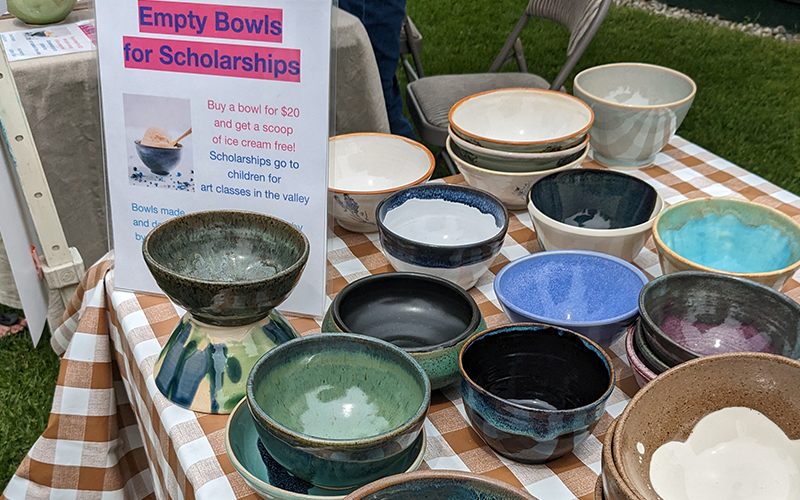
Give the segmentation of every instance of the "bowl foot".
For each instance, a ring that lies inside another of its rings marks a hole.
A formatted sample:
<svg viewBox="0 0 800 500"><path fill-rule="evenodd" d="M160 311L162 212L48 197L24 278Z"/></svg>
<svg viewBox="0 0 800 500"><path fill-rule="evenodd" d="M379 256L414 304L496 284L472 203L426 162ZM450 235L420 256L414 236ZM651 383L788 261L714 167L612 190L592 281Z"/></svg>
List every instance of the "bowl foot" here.
<svg viewBox="0 0 800 500"><path fill-rule="evenodd" d="M156 385L162 394L175 404L197 412L216 414L229 414L240 400L245 396L247 377L255 362L264 354L276 346L297 337L297 332L277 310L273 310L268 316L252 324L233 327L219 327L200 322L189 313L185 314L170 336L157 361L154 370Z"/></svg>
<svg viewBox="0 0 800 500"><path fill-rule="evenodd" d="M653 165L656 156L658 152L646 159L637 161L629 161L607 158L594 151L593 151L592 156L595 162L596 162L603 166L613 168L629 168L634 169L645 168Z"/></svg>

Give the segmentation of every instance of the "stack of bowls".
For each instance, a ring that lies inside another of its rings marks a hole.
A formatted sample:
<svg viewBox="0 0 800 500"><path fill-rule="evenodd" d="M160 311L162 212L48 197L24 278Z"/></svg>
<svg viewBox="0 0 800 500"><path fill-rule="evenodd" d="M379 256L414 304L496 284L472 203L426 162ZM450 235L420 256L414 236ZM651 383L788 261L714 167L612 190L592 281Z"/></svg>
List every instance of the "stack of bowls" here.
<svg viewBox="0 0 800 500"><path fill-rule="evenodd" d="M636 326L630 330L626 351L638 382L642 385L670 368L699 357L721 353L747 351L776 354L795 359L800 359L800 304L771 288L743 278L708 272L681 272L659 277L644 286L639 299L641 318Z"/></svg>
<svg viewBox="0 0 800 500"><path fill-rule="evenodd" d="M510 210L525 209L528 188L539 178L555 171L579 166L588 153L589 139L588 131L594 120L592 110L581 100L564 93L534 88L510 88L479 93L461 100L452 107L449 114L450 129L445 147L469 185L494 193Z"/></svg>
<svg viewBox="0 0 800 500"><path fill-rule="evenodd" d="M604 495L607 500L658 500L662 498L781 499L798 498L797 472L800 462L796 452L787 452L787 448L796 448L800 434L800 362L772 354L743 352L714 355L692 360L660 376L638 392L605 435L601 466ZM713 413L714 425L699 421ZM672 457L668 466L660 457ZM773 425L755 418L771 419Z"/></svg>

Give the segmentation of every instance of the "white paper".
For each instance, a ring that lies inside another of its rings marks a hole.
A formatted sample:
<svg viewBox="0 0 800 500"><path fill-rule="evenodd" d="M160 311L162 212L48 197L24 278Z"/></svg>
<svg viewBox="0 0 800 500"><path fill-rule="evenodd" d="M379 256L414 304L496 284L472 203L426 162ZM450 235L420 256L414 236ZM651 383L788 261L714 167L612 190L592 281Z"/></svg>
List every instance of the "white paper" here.
<svg viewBox="0 0 800 500"><path fill-rule="evenodd" d="M93 38L94 33L94 26L93 21L83 21L78 23L63 24L25 30L7 32L0 34L9 62L40 57L94 50Z"/></svg>
<svg viewBox="0 0 800 500"><path fill-rule="evenodd" d="M310 257L300 282L281 310L320 317L323 313L326 279L327 182L328 113L331 3L327 0L223 0L201 3L142 0L97 0L96 19L107 169L116 260L115 282L118 287L149 292L160 292L141 258L142 241L154 226L180 214L213 209L240 209L270 214L292 223L306 234L310 242ZM136 144L150 127L159 127L175 139L191 127L193 133L181 141L181 162L165 175L152 172L137 153Z"/></svg>

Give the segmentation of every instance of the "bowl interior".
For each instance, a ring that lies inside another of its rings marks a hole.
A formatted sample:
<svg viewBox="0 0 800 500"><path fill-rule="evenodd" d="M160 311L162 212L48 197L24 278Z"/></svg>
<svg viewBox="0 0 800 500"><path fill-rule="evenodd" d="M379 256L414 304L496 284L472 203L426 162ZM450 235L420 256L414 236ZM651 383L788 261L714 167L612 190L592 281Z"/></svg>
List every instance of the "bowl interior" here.
<svg viewBox="0 0 800 500"><path fill-rule="evenodd" d="M529 408L548 410L569 410L583 407L596 402L604 396L612 383L612 370L605 355L599 348L576 334L551 327L532 325L495 329L479 336L467 344L461 355L461 365L463 372L474 383L496 397Z"/></svg>
<svg viewBox="0 0 800 500"><path fill-rule="evenodd" d="M535 89L505 89L476 95L465 99L455 105L450 112L450 122L456 132L471 136L499 142L514 143L548 142L571 137L585 131L591 125L593 118L592 110L578 99L564 93Z"/></svg>
<svg viewBox="0 0 800 500"><path fill-rule="evenodd" d="M742 406L759 411L775 423L793 440L800 438L800 393L796 390L800 382L800 364L787 358L759 353L735 353L702 358L688 362L660 376L642 389L626 408L619 420L614 434L613 451L614 459L627 484L646 500L661 500L652 487L650 479L650 464L653 453L662 445L671 441L684 442L700 419L710 413L724 408Z"/></svg>
<svg viewBox="0 0 800 500"><path fill-rule="evenodd" d="M753 203L730 199L702 199L678 204L663 211L656 224L655 231L663 244L678 255L694 263L716 270L739 273L762 273L780 270L800 261L800 227L790 219L766 207Z"/></svg>
<svg viewBox="0 0 800 500"><path fill-rule="evenodd" d="M275 218L247 212L222 211L196 213L167 221L153 230L145 241L146 251L155 262L179 276L191 280L226 283L266 281L302 261L307 251L307 243L302 234L288 223Z"/></svg>
<svg viewBox="0 0 800 500"><path fill-rule="evenodd" d="M386 273L358 280L341 291L332 305L334 320L344 331L359 333L386 340L410 352L422 352L456 343L475 331L480 321L480 312L472 299L464 291L447 281L426 276L401 273Z"/></svg>
<svg viewBox="0 0 800 500"><path fill-rule="evenodd" d="M416 500L420 499L433 500L525 500L534 498L523 491L498 482L465 473L450 471L426 471L408 475L396 476L382 480L354 493L347 499L356 500Z"/></svg>
<svg viewBox="0 0 800 500"><path fill-rule="evenodd" d="M508 222L507 212L500 201L487 193L475 189L449 185L426 185L407 189L394 195L378 207L378 218L382 227L407 240L421 244L448 247L473 245L495 238L506 229Z"/></svg>
<svg viewBox="0 0 800 500"><path fill-rule="evenodd" d="M638 298L642 287L647 280L645 276L631 265L613 257L593 252L568 250L564 251L541 252L512 262L502 269L495 281L495 290L500 301L509 308L520 314L562 324L593 324L630 317L638 311Z"/></svg>
<svg viewBox="0 0 800 500"><path fill-rule="evenodd" d="M354 440L386 434L410 422L426 405L426 376L419 366L406 354L388 344L348 335L331 335L314 341L288 343L270 352L251 374L255 404L275 422L289 430L309 437L330 440Z"/></svg>
<svg viewBox="0 0 800 500"><path fill-rule="evenodd" d="M771 288L747 280L710 273L677 273L661 277L648 284L642 292L640 305L643 321L649 331L643 331L670 351L680 350L684 359L719 353L738 351L752 351L772 353L794 358L800 357L800 305Z"/></svg>
<svg viewBox="0 0 800 500"><path fill-rule="evenodd" d="M396 135L382 134L351 134L332 138L329 143L329 188L334 190L355 193L393 190L425 180L432 174L435 164L434 159L429 150L420 144Z"/></svg>
<svg viewBox="0 0 800 500"><path fill-rule="evenodd" d="M692 80L685 75L670 69L651 65L629 64L615 64L593 68L582 73L577 78L577 83L587 94L612 103L635 106L655 106L672 104L687 98L693 94L695 90Z"/></svg>
<svg viewBox="0 0 800 500"><path fill-rule="evenodd" d="M581 169L558 172L541 179L532 186L529 197L535 207L549 218L568 225L593 229L613 229L630 227L645 223L650 219L657 200L656 190L644 181L629 175L606 170Z"/></svg>

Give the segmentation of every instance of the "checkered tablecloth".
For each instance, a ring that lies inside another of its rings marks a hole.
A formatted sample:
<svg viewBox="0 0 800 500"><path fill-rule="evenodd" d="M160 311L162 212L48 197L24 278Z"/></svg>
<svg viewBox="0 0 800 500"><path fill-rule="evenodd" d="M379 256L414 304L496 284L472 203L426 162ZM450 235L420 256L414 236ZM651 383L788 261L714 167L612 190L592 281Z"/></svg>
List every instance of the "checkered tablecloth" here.
<svg viewBox="0 0 800 500"><path fill-rule="evenodd" d="M222 438L227 417L197 414L173 405L158 392L152 373L158 355L182 312L163 297L114 290L112 253L88 270L61 326L53 334L53 347L63 356L49 426L28 454L2 496L11 500L55 498L98 499L188 498L209 499L257 498L227 460ZM610 348L617 376L617 387L609 399L606 412L590 437L567 456L546 465L532 466L515 463L494 454L468 424L457 385L434 393L426 425L429 440L423 468L466 470L494 477L529 491L541 500L591 499L600 464L602 438L612 419L619 415L638 388L625 358L621 341ZM676 136L649 168L628 172L654 185L667 204L698 197L725 196L744 198L777 208L800 222L800 198ZM355 234L335 227L328 246L329 275L334 293L359 277L392 270L381 252L378 234ZM491 268L470 292L478 303L489 327L508 323L492 291L493 276L509 261L540 250L527 212L513 212L503 249ZM651 278L661 274L651 239L635 261ZM319 332L319 324L311 319L291 319L302 335ZM799 282L791 279L783 291L796 300L800 297ZM446 182L464 182L457 175ZM597 167L590 159L583 166Z"/></svg>

